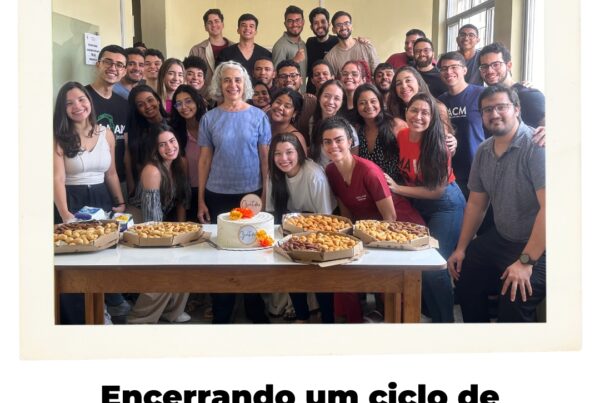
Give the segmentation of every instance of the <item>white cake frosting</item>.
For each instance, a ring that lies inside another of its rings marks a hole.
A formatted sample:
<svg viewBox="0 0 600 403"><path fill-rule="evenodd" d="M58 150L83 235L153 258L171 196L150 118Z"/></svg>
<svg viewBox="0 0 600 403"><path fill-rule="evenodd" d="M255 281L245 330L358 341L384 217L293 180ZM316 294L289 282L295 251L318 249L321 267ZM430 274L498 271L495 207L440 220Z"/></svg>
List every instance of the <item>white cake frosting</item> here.
<svg viewBox="0 0 600 403"><path fill-rule="evenodd" d="M253 217L245 219L231 220L228 213L223 213L218 216L217 223L217 244L223 248L255 248L260 246L256 237L256 232L262 229L272 238L274 238L274 216L265 212L260 212Z"/></svg>

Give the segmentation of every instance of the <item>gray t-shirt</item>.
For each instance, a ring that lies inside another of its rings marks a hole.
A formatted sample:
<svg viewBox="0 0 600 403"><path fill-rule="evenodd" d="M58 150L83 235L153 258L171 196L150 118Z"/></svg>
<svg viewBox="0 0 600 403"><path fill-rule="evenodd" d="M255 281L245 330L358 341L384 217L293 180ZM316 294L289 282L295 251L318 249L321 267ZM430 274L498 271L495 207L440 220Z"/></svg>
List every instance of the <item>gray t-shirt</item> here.
<svg viewBox="0 0 600 403"><path fill-rule="evenodd" d="M545 150L531 141L533 130L521 122L516 134L506 152L498 158L494 153L494 137L485 140L479 147L472 165L468 183L470 191L487 193L494 211L494 221L499 234L508 240L516 242L526 242L530 237L535 219L540 207L536 195L536 191L545 188Z"/></svg>
<svg viewBox="0 0 600 403"><path fill-rule="evenodd" d="M306 212L327 214L331 214L336 206L336 200L332 193L325 173L321 166L309 159L307 159L296 176L292 177L285 177L289 195L287 209L291 212ZM275 210L271 192L271 179L267 183L267 203L266 210L271 212Z"/></svg>
<svg viewBox="0 0 600 403"><path fill-rule="evenodd" d="M290 39L287 33L284 32L282 36L274 45L272 49L272 59L275 69L279 63L284 60L289 60L293 59L297 52L301 49L303 49L306 57L299 63L302 82L304 88L304 82L307 76L307 51L305 42L301 39L296 43Z"/></svg>

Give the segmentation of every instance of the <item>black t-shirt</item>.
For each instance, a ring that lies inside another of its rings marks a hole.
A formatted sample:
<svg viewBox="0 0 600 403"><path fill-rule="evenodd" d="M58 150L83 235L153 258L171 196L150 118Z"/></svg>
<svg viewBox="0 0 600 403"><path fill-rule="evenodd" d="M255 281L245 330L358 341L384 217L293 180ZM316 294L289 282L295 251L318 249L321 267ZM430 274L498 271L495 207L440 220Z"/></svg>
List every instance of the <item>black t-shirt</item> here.
<svg viewBox="0 0 600 403"><path fill-rule="evenodd" d="M253 69L256 59L261 57L265 57L272 58L272 53L265 48L257 44L254 44L253 52L250 59L246 59L240 50L237 43L226 48L221 51L217 60L216 65L226 61L232 60L240 63L245 68L251 78L252 76Z"/></svg>
<svg viewBox="0 0 600 403"><path fill-rule="evenodd" d="M312 76L312 64L316 61L320 59L324 59L325 55L338 43L338 36L330 35L328 39L324 42L319 42L316 37L312 37L308 38L306 42L307 54L307 67L308 71L307 76L308 76L307 85L307 92L314 94L316 93L316 89L312 83L310 79Z"/></svg>
<svg viewBox="0 0 600 403"><path fill-rule="evenodd" d="M98 124L111 129L115 136L115 163L117 172L120 182L125 182L126 179L124 161L125 151L125 142L124 135L127 131L126 125L128 120L129 112L129 106L128 101L113 92L111 98L107 99L101 96L93 89L90 84L85 87L90 94L94 107Z"/></svg>
<svg viewBox="0 0 600 403"><path fill-rule="evenodd" d="M518 94L521 107L521 117L524 123L531 127L536 128L544 123L545 123L545 97L543 93L536 89L532 88L528 88L519 83L515 83L512 87Z"/></svg>
<svg viewBox="0 0 600 403"><path fill-rule="evenodd" d="M433 69L426 72L420 71L420 73L424 80L426 82L431 93L436 99L442 94L447 91L447 88L441 79L439 70L436 66Z"/></svg>

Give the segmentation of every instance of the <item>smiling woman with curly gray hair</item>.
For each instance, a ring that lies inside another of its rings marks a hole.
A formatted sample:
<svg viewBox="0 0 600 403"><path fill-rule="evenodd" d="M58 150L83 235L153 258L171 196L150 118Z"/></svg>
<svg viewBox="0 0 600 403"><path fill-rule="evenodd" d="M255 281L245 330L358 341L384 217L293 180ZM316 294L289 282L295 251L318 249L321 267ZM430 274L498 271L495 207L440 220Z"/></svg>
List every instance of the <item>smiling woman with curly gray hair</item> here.
<svg viewBox="0 0 600 403"><path fill-rule="evenodd" d="M242 99L247 100L251 99L253 94L253 88L252 83L247 71L245 69L240 63L233 61L228 61L220 64L216 69L209 87L209 97L217 101L218 105L224 102L224 95L222 85L225 71L230 70L235 70L239 72L243 85Z"/></svg>
<svg viewBox="0 0 600 403"><path fill-rule="evenodd" d="M271 130L268 118L264 112L246 102L254 92L247 73L238 62L225 62L217 67L209 92L219 102L218 106L205 114L200 123L198 142L200 149L198 168L198 218L201 223L211 222L216 224L218 215L239 206L241 198L249 192L261 196L265 206L265 193L268 169L268 149L271 138ZM213 294L213 323L229 323L236 297L232 294ZM264 303L259 294L245 294L246 313L255 324L268 322L264 309Z"/></svg>

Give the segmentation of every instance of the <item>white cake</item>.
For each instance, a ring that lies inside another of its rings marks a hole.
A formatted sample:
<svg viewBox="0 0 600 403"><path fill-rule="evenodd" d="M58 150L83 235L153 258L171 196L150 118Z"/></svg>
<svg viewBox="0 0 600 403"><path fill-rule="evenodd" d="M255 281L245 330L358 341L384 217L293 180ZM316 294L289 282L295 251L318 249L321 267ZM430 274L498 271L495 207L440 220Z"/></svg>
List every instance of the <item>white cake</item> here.
<svg viewBox="0 0 600 403"><path fill-rule="evenodd" d="M237 249L246 248L255 248L260 246L256 236L257 231L262 229L272 238L274 238L274 216L265 212L260 212L251 218L245 218L234 220L229 219L231 213L223 213L218 216L217 225L217 244L223 248L233 248Z"/></svg>

